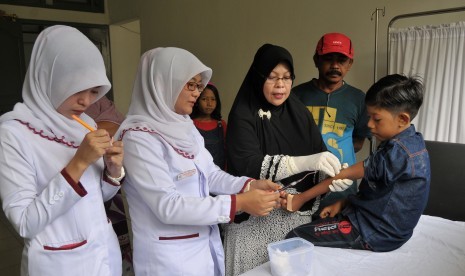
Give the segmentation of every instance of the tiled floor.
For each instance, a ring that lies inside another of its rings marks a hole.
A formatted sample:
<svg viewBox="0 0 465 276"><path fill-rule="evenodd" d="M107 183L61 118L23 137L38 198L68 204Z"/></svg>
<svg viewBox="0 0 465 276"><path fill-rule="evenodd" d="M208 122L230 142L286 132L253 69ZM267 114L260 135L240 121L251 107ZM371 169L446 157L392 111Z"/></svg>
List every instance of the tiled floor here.
<svg viewBox="0 0 465 276"><path fill-rule="evenodd" d="M17 234L9 222L6 218L2 210L0 208L0 275L5 276L16 276L20 275L20 270L21 254L23 246L23 242L21 237Z"/></svg>

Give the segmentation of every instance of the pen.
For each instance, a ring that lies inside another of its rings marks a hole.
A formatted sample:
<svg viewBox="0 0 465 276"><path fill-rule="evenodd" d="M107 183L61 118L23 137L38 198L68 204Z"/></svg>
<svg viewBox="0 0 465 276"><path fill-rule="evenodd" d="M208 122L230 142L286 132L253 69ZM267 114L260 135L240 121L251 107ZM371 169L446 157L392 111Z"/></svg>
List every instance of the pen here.
<svg viewBox="0 0 465 276"><path fill-rule="evenodd" d="M94 129L89 125L81 119L75 115L73 115L75 114L71 115L73 119L80 123L82 125L90 131L94 131Z"/></svg>

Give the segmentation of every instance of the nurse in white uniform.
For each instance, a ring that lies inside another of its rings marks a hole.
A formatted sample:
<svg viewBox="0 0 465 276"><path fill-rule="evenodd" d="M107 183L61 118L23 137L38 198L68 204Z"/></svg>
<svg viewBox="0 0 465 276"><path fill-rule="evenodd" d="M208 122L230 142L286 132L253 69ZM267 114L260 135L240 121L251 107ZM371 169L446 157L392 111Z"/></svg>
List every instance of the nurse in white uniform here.
<svg viewBox="0 0 465 276"><path fill-rule="evenodd" d="M127 170L127 176L123 188L127 196L134 240L134 266L136 275L224 275L224 253L219 233L218 224L232 222L237 211L243 211L255 216L267 215L276 205L280 195L275 192L280 186L268 180L253 180L246 177L234 177L228 174L215 165L209 152L205 149L203 139L189 117L195 102L210 79L212 71L186 50L175 48L156 48L145 53L142 57L134 86L131 105L125 120L115 136L122 138L125 145L125 156L124 165ZM210 194L218 195L213 198Z"/></svg>
<svg viewBox="0 0 465 276"><path fill-rule="evenodd" d="M0 117L0 195L4 212L15 229L24 240L21 268L21 275L57 276L70 275L81 276L85 275L102 276L122 274L121 254L116 236L106 216L103 202L113 197L119 188L122 175L124 171L122 167L123 149L121 141L112 143L107 131L103 130L90 131L73 119L75 114L95 129L96 123L83 113L87 107L108 92L111 86L107 78L103 58L94 44L76 29L65 26L53 26L44 30L38 37L34 46L22 93L24 102L15 104L13 111L6 113Z"/></svg>

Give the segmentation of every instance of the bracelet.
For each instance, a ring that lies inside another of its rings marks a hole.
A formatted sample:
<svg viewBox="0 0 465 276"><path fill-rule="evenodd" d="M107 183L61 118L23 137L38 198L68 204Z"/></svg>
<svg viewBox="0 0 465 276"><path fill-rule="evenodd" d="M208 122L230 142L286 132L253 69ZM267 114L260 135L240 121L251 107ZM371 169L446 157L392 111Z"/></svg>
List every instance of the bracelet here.
<svg viewBox="0 0 465 276"><path fill-rule="evenodd" d="M105 170L105 175L111 180L116 183L120 183L120 182L125 176L125 172L124 167L121 167L121 172L120 176L115 178L116 177L112 177L109 175L107 170Z"/></svg>

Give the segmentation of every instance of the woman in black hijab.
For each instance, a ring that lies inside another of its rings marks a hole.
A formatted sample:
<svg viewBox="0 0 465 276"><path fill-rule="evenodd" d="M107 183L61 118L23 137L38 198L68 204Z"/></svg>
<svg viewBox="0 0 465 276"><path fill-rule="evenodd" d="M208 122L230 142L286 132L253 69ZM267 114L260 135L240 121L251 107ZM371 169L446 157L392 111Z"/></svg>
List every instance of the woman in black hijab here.
<svg viewBox="0 0 465 276"><path fill-rule="evenodd" d="M328 152L312 116L305 106L290 92L294 78L293 60L291 54L284 48L269 44L260 47L236 97L228 119L227 145L228 151L228 171L234 175L244 175L258 179L269 179L286 184L297 180L296 185L286 191L291 194L302 192L313 186L318 178L316 171L321 171L330 176L337 174L341 167L338 159ZM248 217L247 214L236 215L236 223L224 226L225 236L226 275L239 275L267 261L267 244L283 239L288 232L296 226L311 221L311 215L319 208L319 196L304 205L298 212L292 213L279 209L272 211L268 217Z"/></svg>

